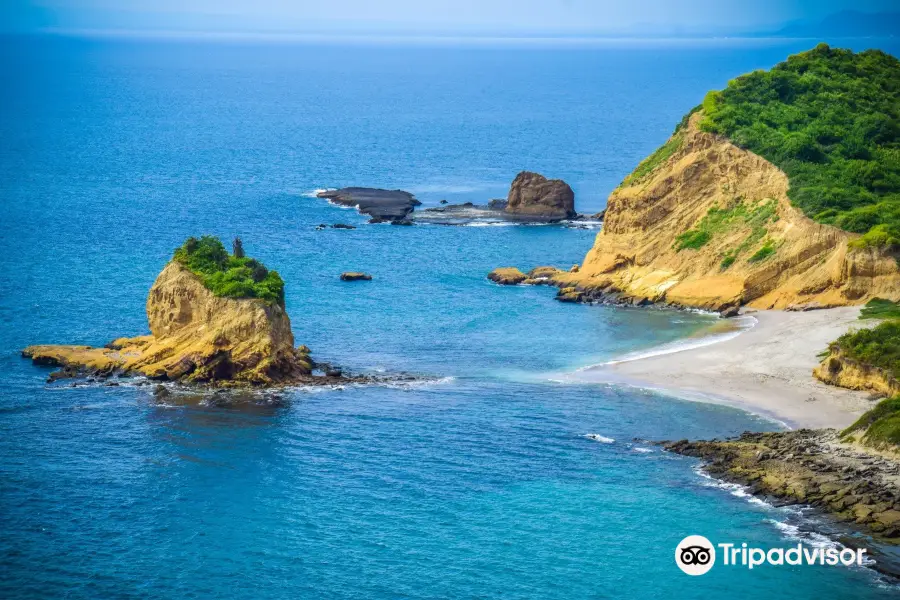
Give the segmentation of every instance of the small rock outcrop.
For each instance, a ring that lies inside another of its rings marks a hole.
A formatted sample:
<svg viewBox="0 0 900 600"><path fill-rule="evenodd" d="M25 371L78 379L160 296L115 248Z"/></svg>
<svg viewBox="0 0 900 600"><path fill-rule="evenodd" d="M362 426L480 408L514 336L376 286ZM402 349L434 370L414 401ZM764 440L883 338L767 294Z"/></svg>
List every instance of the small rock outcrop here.
<svg viewBox="0 0 900 600"><path fill-rule="evenodd" d="M527 278L526 274L525 274L515 267L502 267L493 270L488 274L487 278L492 281L501 285L516 285L524 282Z"/></svg>
<svg viewBox="0 0 900 600"><path fill-rule="evenodd" d="M522 171L516 176L511 185L505 208L505 212L512 215L550 220L560 220L573 218L577 215L574 206L574 193L570 186L563 181L558 179L551 180L537 173Z"/></svg>
<svg viewBox="0 0 900 600"><path fill-rule="evenodd" d="M313 376L314 364L306 346L295 347L289 318L282 304L255 298L233 298L216 296L204 284L198 276L174 259L161 272L150 290L146 305L150 335L115 340L102 348L66 345L31 345L21 353L36 364L61 367L51 378L83 376L142 375L155 380L222 385L270 385L300 383L332 383L340 379Z"/></svg>
<svg viewBox="0 0 900 600"><path fill-rule="evenodd" d="M317 197L322 198L343 206L356 207L360 213L371 217L370 222L374 223L400 221L405 220L415 207L421 204L411 193L401 190L388 190L375 188L355 187L349 187L336 190L329 190L317 193Z"/></svg>
<svg viewBox="0 0 900 600"><path fill-rule="evenodd" d="M853 359L844 354L839 347L832 347L820 365L813 369L813 375L818 379L828 384L851 389L866 391L888 396L900 395L900 382L891 374L883 369L872 366Z"/></svg>
<svg viewBox="0 0 900 600"><path fill-rule="evenodd" d="M340 275L341 281L372 281L372 276L368 274L361 272L345 272Z"/></svg>

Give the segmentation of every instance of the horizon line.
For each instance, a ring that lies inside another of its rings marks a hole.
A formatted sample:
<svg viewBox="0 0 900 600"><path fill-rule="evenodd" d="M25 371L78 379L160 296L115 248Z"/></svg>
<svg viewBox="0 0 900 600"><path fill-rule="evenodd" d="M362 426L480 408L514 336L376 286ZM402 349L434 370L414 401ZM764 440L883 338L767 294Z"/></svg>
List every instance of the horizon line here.
<svg viewBox="0 0 900 600"><path fill-rule="evenodd" d="M479 33L451 32L414 33L410 32L272 32L182 30L160 29L130 29L60 28L50 27L26 31L12 31L0 32L4 36L46 36L93 38L179 40L194 41L253 41L281 43L297 42L330 43L352 42L375 43L467 43L509 44L522 43L540 45L545 44L582 45L620 43L681 43L768 42L792 40L829 40L899 39L895 35L847 36L824 35L814 36L782 36L773 34L643 35L599 33L589 34L548 34L498 33L487 35Z"/></svg>

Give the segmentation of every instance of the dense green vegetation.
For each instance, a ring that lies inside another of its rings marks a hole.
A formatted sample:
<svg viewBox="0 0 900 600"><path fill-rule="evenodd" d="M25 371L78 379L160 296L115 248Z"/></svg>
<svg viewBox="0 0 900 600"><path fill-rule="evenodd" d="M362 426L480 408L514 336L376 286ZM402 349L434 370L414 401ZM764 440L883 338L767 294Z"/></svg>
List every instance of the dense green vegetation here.
<svg viewBox="0 0 900 600"><path fill-rule="evenodd" d="M849 427L842 432L843 437L865 430L862 441L867 444L878 446L887 444L900 445L900 395L893 398L884 400L868 411Z"/></svg>
<svg viewBox="0 0 900 600"><path fill-rule="evenodd" d="M900 320L888 320L872 328L849 332L840 337L830 345L830 350L838 350L848 357L861 363L882 369L895 378L900 379Z"/></svg>
<svg viewBox="0 0 900 600"><path fill-rule="evenodd" d="M878 49L856 53L819 44L815 49L792 56L769 71L755 71L732 80L724 90L711 92L704 99L701 129L726 136L738 145L762 156L785 171L790 181L789 198L812 219L863 235L854 245L900 248L900 61ZM665 146L645 161L649 163Z"/></svg>
<svg viewBox="0 0 900 600"><path fill-rule="evenodd" d="M861 310L860 319L900 319L900 302L893 302L889 300L879 298L875 298L867 303L865 307Z"/></svg>
<svg viewBox="0 0 900 600"><path fill-rule="evenodd" d="M259 298L268 302L284 305L284 282L276 271L270 271L263 265L254 259L243 256L243 247L239 239L235 240L235 254L229 254L220 240L213 236L203 236L199 238L189 237L182 246L175 250L174 259L183 265L199 277L207 288L216 296L234 298Z"/></svg>

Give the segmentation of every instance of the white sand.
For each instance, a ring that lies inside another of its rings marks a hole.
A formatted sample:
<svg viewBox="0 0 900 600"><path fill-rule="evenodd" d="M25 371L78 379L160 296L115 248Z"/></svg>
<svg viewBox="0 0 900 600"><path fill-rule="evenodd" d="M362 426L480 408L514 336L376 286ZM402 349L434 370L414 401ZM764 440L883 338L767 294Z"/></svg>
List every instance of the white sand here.
<svg viewBox="0 0 900 600"><path fill-rule="evenodd" d="M847 307L806 312L761 311L751 315L759 321L753 328L731 339L703 347L616 364L593 367L573 375L578 381L613 382L660 390L675 396L695 400L725 403L781 421L792 427L846 427L873 404L868 393L851 391L823 384L812 376L812 370L819 362L817 355L833 340L852 327L866 326L857 320L859 307Z"/></svg>

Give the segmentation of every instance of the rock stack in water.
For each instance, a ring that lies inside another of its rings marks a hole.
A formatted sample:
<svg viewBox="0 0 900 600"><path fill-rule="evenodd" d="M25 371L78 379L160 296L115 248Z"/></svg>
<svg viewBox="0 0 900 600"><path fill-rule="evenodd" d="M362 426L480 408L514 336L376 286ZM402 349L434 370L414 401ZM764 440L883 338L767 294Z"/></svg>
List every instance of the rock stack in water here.
<svg viewBox="0 0 900 600"><path fill-rule="evenodd" d="M525 217L532 219L545 219L549 221L573 218L577 215L574 206L574 193L570 186L560 179L548 179L540 174L523 170L516 176L511 185L506 204L505 212L510 215Z"/></svg>
<svg viewBox="0 0 900 600"><path fill-rule="evenodd" d="M224 297L213 292L207 285L202 274L197 274L176 259L167 264L151 288L146 305L150 335L115 340L102 348L66 345L40 345L27 347L22 354L38 364L62 367L51 378L82 376L141 375L157 380L203 383L269 385L292 383L324 383L329 377L312 377L313 363L305 346L295 347L290 321L282 300L268 300L256 297ZM251 259L231 257L227 260L259 264Z"/></svg>

